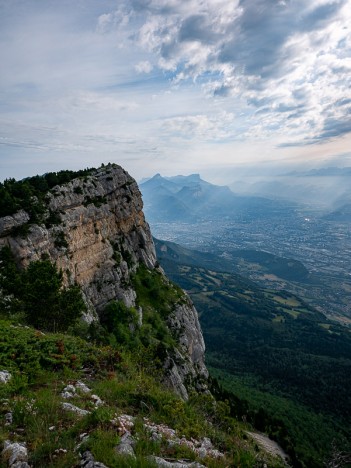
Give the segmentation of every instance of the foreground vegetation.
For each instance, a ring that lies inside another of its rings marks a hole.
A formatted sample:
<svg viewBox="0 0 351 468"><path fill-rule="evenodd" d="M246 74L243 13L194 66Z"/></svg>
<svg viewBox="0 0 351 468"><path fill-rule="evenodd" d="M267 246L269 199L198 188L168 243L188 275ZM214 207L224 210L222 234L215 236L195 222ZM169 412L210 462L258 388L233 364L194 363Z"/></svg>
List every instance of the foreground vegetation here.
<svg viewBox="0 0 351 468"><path fill-rule="evenodd" d="M8 439L19 442L26 442L29 453L29 463L36 467L60 467L75 466L79 461L79 453L89 449L95 458L109 467L140 467L155 466L146 456L153 455L172 458L184 458L196 460L198 456L185 446L171 446L162 439L158 441L151 440L145 426L145 418L154 423L163 423L176 430L180 436L184 435L187 439L209 437L214 446L225 453L225 457L218 460L201 460L209 467L233 466L244 467L259 467L268 462L270 466L281 466L281 462L271 459L246 440L245 426L229 416L228 404L216 402L210 395L192 394L189 401L185 402L160 384L160 377L145 349L131 352L122 347L98 346L78 337L65 334L43 333L33 328L20 326L2 318L0 325L2 340L0 346L1 368L6 368L13 376L7 384L0 384L0 397L2 418L11 410L13 417L11 424L2 427L0 434L1 443ZM135 417L135 434L137 438L135 449L136 459L126 459L114 450L121 438L113 421L121 414L127 414ZM94 393L102 399L103 405L96 408L87 395L76 395L72 402L89 413L80 417L63 409L61 391L69 384L74 384L79 379L85 381Z"/></svg>

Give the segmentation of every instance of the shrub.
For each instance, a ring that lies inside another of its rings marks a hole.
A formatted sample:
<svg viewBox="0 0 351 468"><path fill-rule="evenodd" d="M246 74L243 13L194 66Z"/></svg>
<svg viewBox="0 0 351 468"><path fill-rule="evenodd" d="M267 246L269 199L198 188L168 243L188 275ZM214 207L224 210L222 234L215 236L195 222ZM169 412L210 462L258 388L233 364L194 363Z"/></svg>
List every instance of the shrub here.
<svg viewBox="0 0 351 468"><path fill-rule="evenodd" d="M23 311L28 322L32 325L38 328L50 331L64 331L77 320L86 307L78 286L72 286L63 289L62 284L63 275L48 259L32 262L26 270L21 271L17 269L13 256L9 248L5 247L0 251L0 286L4 293L12 296L12 308L10 305L10 313L14 312L16 308Z"/></svg>

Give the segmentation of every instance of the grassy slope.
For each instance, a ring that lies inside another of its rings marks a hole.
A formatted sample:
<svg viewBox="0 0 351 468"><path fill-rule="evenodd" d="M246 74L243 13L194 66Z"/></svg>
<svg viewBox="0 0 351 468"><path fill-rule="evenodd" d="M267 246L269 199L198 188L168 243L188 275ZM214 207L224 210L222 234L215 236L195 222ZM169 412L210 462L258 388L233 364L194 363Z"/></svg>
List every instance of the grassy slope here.
<svg viewBox="0 0 351 468"><path fill-rule="evenodd" d="M210 437L215 446L227 454L223 461L206 461L208 467L233 466L252 467L268 462L270 467L281 465L256 451L254 446L244 440L244 426L229 418L225 404L216 404L212 398L206 395L192 395L188 402L184 402L171 392L164 389L158 382L157 370L145 351L132 353L111 347L99 347L82 339L66 334L44 334L32 328L12 325L9 321L0 320L0 332L3 339L0 346L1 368L9 370L14 375L8 384L0 386L0 395L2 419L9 410L13 413L13 424L1 427L0 440L26 441L30 457L29 462L36 467L60 467L75 466L79 461L79 451L90 449L96 459L110 467L135 466L141 467L154 466L145 458L151 454L172 457L196 458L194 453L185 448L172 449L164 442L152 442L143 427L143 416L156 423L167 424L188 438ZM121 458L113 451L119 440L119 436L111 421L115 415L129 414L137 417L135 425L138 437L135 450L137 457L134 461ZM89 415L82 417L63 411L61 392L68 383L73 383L78 379L83 379L105 404L96 410L87 396L82 395L69 401L90 411ZM75 449L82 433L89 433L89 438L79 450ZM57 455L56 449L64 449ZM6 466L4 460L1 466Z"/></svg>

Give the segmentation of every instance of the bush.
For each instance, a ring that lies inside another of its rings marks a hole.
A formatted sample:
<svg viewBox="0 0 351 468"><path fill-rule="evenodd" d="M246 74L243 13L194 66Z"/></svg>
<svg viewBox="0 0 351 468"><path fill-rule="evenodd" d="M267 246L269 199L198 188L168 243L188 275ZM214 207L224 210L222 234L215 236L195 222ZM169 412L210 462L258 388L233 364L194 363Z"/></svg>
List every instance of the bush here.
<svg viewBox="0 0 351 468"><path fill-rule="evenodd" d="M12 314L18 309L24 312L27 322L37 328L50 331L64 331L75 322L86 308L80 290L78 286L71 286L68 288L62 288L62 272L57 270L56 266L51 263L48 259L32 262L26 270L21 271L17 269L13 256L9 248L5 246L0 253L0 286L5 294L10 295L11 299L11 303L9 307L9 313Z"/></svg>

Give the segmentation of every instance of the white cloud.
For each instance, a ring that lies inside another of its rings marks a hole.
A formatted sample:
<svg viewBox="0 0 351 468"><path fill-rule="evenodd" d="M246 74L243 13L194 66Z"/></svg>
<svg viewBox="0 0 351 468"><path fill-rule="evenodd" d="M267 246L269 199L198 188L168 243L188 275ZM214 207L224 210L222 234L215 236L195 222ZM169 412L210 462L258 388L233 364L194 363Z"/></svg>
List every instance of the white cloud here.
<svg viewBox="0 0 351 468"><path fill-rule="evenodd" d="M190 139L194 140L198 139L210 141L227 138L231 135L230 127L235 115L229 113L223 112L219 114L209 116L205 114L191 115L175 117L163 120L162 128L163 132L167 133L172 137L183 139Z"/></svg>
<svg viewBox="0 0 351 468"><path fill-rule="evenodd" d="M146 60L140 62L135 65L135 69L137 72L138 73L146 73L146 74L151 72L153 68L152 64L148 61Z"/></svg>
<svg viewBox="0 0 351 468"><path fill-rule="evenodd" d="M180 154L186 163L200 151L209 155L212 148L218 158L226 144L227 155L237 154L229 145L247 140L260 147L261 143L272 149L277 144L309 144L341 137L351 130L351 12L349 0L303 0L268 2L264 0L121 0L116 4L115 0L74 2L48 0L44 2L29 0L25 2L4 2L0 24L1 97L0 158L9 150L13 156L15 149L68 153L106 155L118 158L126 154L152 157L168 161Z"/></svg>

